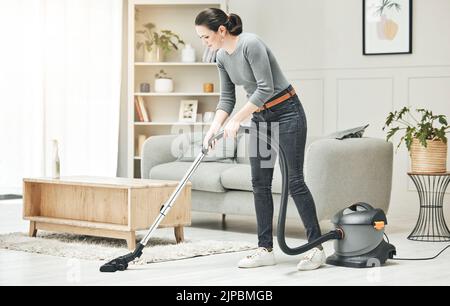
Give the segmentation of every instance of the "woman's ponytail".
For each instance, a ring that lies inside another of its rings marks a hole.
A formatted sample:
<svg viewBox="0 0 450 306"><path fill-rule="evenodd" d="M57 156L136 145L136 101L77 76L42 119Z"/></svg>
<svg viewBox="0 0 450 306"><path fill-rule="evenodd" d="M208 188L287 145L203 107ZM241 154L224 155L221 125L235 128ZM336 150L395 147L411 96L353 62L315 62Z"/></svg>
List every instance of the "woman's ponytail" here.
<svg viewBox="0 0 450 306"><path fill-rule="evenodd" d="M228 15L220 9L216 8L208 8L199 13L195 21L195 25L200 26L205 26L212 31L217 32L220 26L224 26L231 35L235 36L240 35L243 31L243 26L241 18L236 14L232 14Z"/></svg>
<svg viewBox="0 0 450 306"><path fill-rule="evenodd" d="M228 32L232 35L237 36L241 34L243 30L243 26L241 18L236 14L230 14L228 18L227 25L226 25Z"/></svg>

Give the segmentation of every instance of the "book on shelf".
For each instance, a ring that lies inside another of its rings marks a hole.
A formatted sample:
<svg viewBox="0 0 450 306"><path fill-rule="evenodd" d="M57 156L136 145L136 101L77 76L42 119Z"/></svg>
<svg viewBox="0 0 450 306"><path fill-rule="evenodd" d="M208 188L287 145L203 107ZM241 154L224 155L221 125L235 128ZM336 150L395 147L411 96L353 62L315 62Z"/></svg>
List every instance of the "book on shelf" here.
<svg viewBox="0 0 450 306"><path fill-rule="evenodd" d="M205 48L202 58L202 62L207 63L215 63L216 61L217 51L214 50L210 48Z"/></svg>
<svg viewBox="0 0 450 306"><path fill-rule="evenodd" d="M150 122L151 120L151 119L147 110L145 106L144 100L142 96L138 96L139 104L141 108L141 110L143 114L144 120L146 122Z"/></svg>
<svg viewBox="0 0 450 306"><path fill-rule="evenodd" d="M143 122L144 120L144 119L139 103L138 97L135 97L134 101L136 114L136 118L138 122Z"/></svg>
<svg viewBox="0 0 450 306"><path fill-rule="evenodd" d="M151 120L150 116L145 106L145 103L143 97L139 96L135 98L135 102L137 110L139 120L142 122L150 122Z"/></svg>

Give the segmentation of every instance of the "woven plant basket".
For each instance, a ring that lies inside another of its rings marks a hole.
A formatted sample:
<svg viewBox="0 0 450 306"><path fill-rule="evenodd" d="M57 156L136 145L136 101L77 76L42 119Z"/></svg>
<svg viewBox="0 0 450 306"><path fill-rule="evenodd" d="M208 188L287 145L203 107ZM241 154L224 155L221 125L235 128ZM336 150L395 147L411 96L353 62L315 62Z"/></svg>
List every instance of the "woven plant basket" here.
<svg viewBox="0 0 450 306"><path fill-rule="evenodd" d="M427 146L426 148L421 145L418 139L413 139L413 142L411 146L410 157L411 155L411 164L412 172L427 173L446 173L447 148L447 144L440 140L427 140Z"/></svg>

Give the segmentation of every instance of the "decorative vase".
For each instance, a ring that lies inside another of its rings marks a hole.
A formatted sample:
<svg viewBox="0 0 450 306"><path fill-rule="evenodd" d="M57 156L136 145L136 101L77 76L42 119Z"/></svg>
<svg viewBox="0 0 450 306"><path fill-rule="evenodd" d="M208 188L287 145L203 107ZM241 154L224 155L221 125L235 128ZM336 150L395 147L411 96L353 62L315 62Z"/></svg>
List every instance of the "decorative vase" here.
<svg viewBox="0 0 450 306"><path fill-rule="evenodd" d="M196 54L195 50L190 44L186 44L185 48L182 51L182 62L185 62L192 63L196 61Z"/></svg>
<svg viewBox="0 0 450 306"><path fill-rule="evenodd" d="M155 80L155 86L154 88L156 93L169 93L173 92L174 87L173 84L173 80L171 79L167 79L161 78Z"/></svg>
<svg viewBox="0 0 450 306"><path fill-rule="evenodd" d="M447 148L447 144L440 140L426 140L427 144L426 148L421 145L418 139L413 139L410 155L411 155L411 166L412 172L425 173L445 173L446 171Z"/></svg>
<svg viewBox="0 0 450 306"><path fill-rule="evenodd" d="M142 48L136 48L135 51L135 62L141 62L145 60L145 54L146 52L144 47L140 47Z"/></svg>
<svg viewBox="0 0 450 306"><path fill-rule="evenodd" d="M61 178L60 177L60 162L59 153L58 142L57 140L53 140L53 150L52 169L52 178L57 179Z"/></svg>
<svg viewBox="0 0 450 306"><path fill-rule="evenodd" d="M159 46L155 48L151 48L153 49L149 52L146 48L145 53L145 59L144 57L145 62L163 62L164 60L164 54Z"/></svg>

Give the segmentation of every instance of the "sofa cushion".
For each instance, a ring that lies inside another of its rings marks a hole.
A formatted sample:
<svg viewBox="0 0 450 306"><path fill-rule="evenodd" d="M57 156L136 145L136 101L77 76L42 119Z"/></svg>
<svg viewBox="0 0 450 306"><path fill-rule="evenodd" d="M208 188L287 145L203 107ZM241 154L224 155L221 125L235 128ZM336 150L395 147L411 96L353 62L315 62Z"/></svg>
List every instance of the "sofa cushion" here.
<svg viewBox="0 0 450 306"><path fill-rule="evenodd" d="M221 175L223 171L235 166L235 164L217 163L201 163L198 168L192 176L190 180L192 183L192 188L196 190L215 192L226 192L225 188L221 185ZM169 180L179 181L183 178L193 163L187 162L172 162L170 163L161 164L154 167L150 170L149 177L150 179Z"/></svg>
<svg viewBox="0 0 450 306"><path fill-rule="evenodd" d="M227 189L247 191L253 191L251 176L251 169L250 165L246 164L237 164L228 169L223 171L221 175L221 182L223 186ZM275 166L273 179L272 186L272 192L280 194L281 192L281 172L277 161Z"/></svg>
<svg viewBox="0 0 450 306"><path fill-rule="evenodd" d="M193 162L197 157L201 153L204 134L200 132L195 133L185 134L179 135L174 141L179 144L179 147L181 151L179 155L178 161L185 162ZM229 138L225 139L221 138L217 143L215 148L208 153L203 160L203 162L216 162L233 163L236 153L236 140Z"/></svg>

